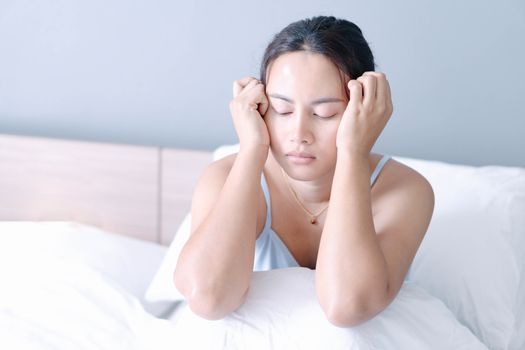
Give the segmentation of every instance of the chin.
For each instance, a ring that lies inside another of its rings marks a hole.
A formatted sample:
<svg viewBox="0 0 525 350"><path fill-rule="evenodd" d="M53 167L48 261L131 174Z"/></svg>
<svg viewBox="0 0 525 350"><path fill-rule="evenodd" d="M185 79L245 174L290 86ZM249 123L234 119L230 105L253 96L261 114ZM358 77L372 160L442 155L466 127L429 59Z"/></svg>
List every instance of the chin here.
<svg viewBox="0 0 525 350"><path fill-rule="evenodd" d="M306 165L299 165L291 163L284 159L284 162L279 162L284 171L288 174L289 177L295 180L302 181L311 181L316 180L322 178L326 176L330 173L333 174L333 169L327 169L327 165L319 163L320 164L315 164L315 161L310 164Z"/></svg>

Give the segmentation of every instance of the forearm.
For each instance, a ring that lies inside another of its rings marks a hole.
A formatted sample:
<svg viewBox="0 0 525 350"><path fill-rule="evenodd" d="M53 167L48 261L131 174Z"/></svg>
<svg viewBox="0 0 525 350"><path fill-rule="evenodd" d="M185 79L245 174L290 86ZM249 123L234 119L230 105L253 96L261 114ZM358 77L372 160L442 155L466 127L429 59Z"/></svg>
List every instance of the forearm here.
<svg viewBox="0 0 525 350"><path fill-rule="evenodd" d="M371 205L371 199L368 158L360 155L343 152L339 152L333 181L329 207L320 243L316 269L316 287L320 302L325 310L332 315L337 312L349 312L360 313L369 311L369 306L380 303L387 291L388 278L386 261L379 245L374 226Z"/></svg>
<svg viewBox="0 0 525 350"><path fill-rule="evenodd" d="M260 178L266 157L264 151L242 150L238 154L216 202L206 218L191 236L180 255L177 267L180 276L185 276L186 281L180 284L187 290L181 291L187 298L210 304L202 308L214 309L217 317L211 315L210 318L218 318L236 308L247 291L252 274L256 235L257 211L257 201L260 184Z"/></svg>

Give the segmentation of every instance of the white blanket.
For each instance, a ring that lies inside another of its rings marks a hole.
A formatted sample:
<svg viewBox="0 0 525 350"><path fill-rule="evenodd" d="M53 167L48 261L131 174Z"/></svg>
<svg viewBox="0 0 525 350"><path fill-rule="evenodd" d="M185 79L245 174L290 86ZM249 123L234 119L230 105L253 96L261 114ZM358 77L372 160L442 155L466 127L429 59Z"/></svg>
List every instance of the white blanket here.
<svg viewBox="0 0 525 350"><path fill-rule="evenodd" d="M460 324L442 302L413 283L405 282L400 292L393 302L382 312L370 320L356 327L342 328L333 326L325 317L315 295L314 278L314 271L304 268L290 268L261 272L254 272L251 287L245 304L225 319L216 321L205 320L193 314L188 306L181 310L176 325L179 332L177 344L184 344L183 348L210 349L347 349L363 350L384 349L461 349L468 350L487 349L467 328Z"/></svg>
<svg viewBox="0 0 525 350"><path fill-rule="evenodd" d="M156 318L144 310L138 299L96 271L84 265L57 257L43 261L22 263L15 271L2 266L3 287L0 291L0 348L7 349L197 349L355 349L363 350L382 349L487 349L468 330L457 322L443 303L414 285L405 283L397 298L386 310L370 321L354 328L339 328L331 325L323 316L313 293L312 282L312 271L302 268L278 270L254 273L253 283L247 302L233 314L220 321L207 321L193 314L187 306L183 308L176 323ZM270 288L269 280L275 288Z"/></svg>
<svg viewBox="0 0 525 350"><path fill-rule="evenodd" d="M171 325L166 321L157 319L144 310L138 299L94 270L77 263L56 258L51 261L37 261L20 266L11 273L4 265L2 269L2 287L0 291L0 349L62 349L66 350L95 349L146 349L154 337L149 332ZM168 332L162 332L163 336L167 338Z"/></svg>
<svg viewBox="0 0 525 350"><path fill-rule="evenodd" d="M395 300L380 314L360 326L349 328L338 328L328 322L317 301L314 284L314 271L304 268L291 268L253 273L252 284L245 304L226 318L216 321L209 321L194 315L185 303L171 320L158 319L145 310L141 294L149 282L164 250L158 250L149 243L132 240L80 225L57 223L2 223L0 229L0 349L32 350L135 349L355 349L363 350L387 349L487 349L471 332L459 322L441 301L413 283L405 283Z"/></svg>

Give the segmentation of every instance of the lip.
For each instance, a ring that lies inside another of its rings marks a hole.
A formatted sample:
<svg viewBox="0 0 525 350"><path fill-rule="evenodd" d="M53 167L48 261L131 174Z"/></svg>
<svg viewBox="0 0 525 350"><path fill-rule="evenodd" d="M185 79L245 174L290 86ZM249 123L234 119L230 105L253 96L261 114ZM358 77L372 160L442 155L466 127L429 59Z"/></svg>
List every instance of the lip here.
<svg viewBox="0 0 525 350"><path fill-rule="evenodd" d="M305 152L304 152L291 151L286 153L286 156L298 157L305 158L310 158L315 159L315 158L312 154Z"/></svg>
<svg viewBox="0 0 525 350"><path fill-rule="evenodd" d="M316 159L313 155L306 152L302 152L292 151L285 154L288 159L294 163L299 164L308 164L310 163Z"/></svg>

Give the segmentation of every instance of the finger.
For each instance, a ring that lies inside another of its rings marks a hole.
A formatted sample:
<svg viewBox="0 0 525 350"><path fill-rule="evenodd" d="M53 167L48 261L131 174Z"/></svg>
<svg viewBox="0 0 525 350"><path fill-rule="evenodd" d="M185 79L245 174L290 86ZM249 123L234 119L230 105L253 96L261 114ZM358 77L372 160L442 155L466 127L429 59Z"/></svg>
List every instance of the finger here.
<svg viewBox="0 0 525 350"><path fill-rule="evenodd" d="M251 95L251 90L252 92L253 88L260 84L263 84L259 81L257 80L250 80L244 87L241 92L242 95L246 96Z"/></svg>
<svg viewBox="0 0 525 350"><path fill-rule="evenodd" d="M367 71L361 76L372 76L376 78L376 99L375 103L379 106L385 107L387 111L391 114L393 110L393 105L390 86L385 74L381 72Z"/></svg>
<svg viewBox="0 0 525 350"><path fill-rule="evenodd" d="M241 79L237 80L242 87L244 87L249 83L252 81L258 81L255 77L249 76Z"/></svg>
<svg viewBox="0 0 525 350"><path fill-rule="evenodd" d="M363 88L363 105L371 105L375 103L376 97L377 81L375 76L371 74L366 74L366 71L362 76L357 79L362 84Z"/></svg>
<svg viewBox="0 0 525 350"><path fill-rule="evenodd" d="M268 107L268 102L267 98L265 94L265 88L263 84L259 82L249 83L244 89L242 93L244 101L250 102L251 109L257 109L261 112L261 115L265 113Z"/></svg>
<svg viewBox="0 0 525 350"><path fill-rule="evenodd" d="M385 74L380 72L373 72L376 74L378 86L377 89L377 101L378 105L384 105L389 114L393 112L393 105L390 85L387 79Z"/></svg>
<svg viewBox="0 0 525 350"><path fill-rule="evenodd" d="M254 81L258 81L256 78L252 77L244 77L244 78L234 81L233 86L233 91L234 97L235 97L240 94L245 87L251 82Z"/></svg>
<svg viewBox="0 0 525 350"><path fill-rule="evenodd" d="M259 80L253 77L246 77L237 81L239 82L239 83L243 89L244 89L250 85L250 84L252 85L260 82Z"/></svg>
<svg viewBox="0 0 525 350"><path fill-rule="evenodd" d="M386 80L387 94L387 100L389 105L390 111L393 111L393 103L391 93L390 85L388 81L389 80Z"/></svg>
<svg viewBox="0 0 525 350"><path fill-rule="evenodd" d="M267 97L265 92L264 85L263 85L261 93L259 96L260 96L259 103L259 113L263 116L265 115L269 107L269 101Z"/></svg>
<svg viewBox="0 0 525 350"><path fill-rule="evenodd" d="M377 103L380 104L386 104L390 97L389 94L389 85L385 75L382 73L376 73L377 81Z"/></svg>
<svg viewBox="0 0 525 350"><path fill-rule="evenodd" d="M233 97L235 98L239 95L242 90L242 87L238 81L234 81L233 84Z"/></svg>
<svg viewBox="0 0 525 350"><path fill-rule="evenodd" d="M349 94L349 105L351 106L358 107L362 102L362 86L360 82L356 80L353 79L348 82Z"/></svg>

